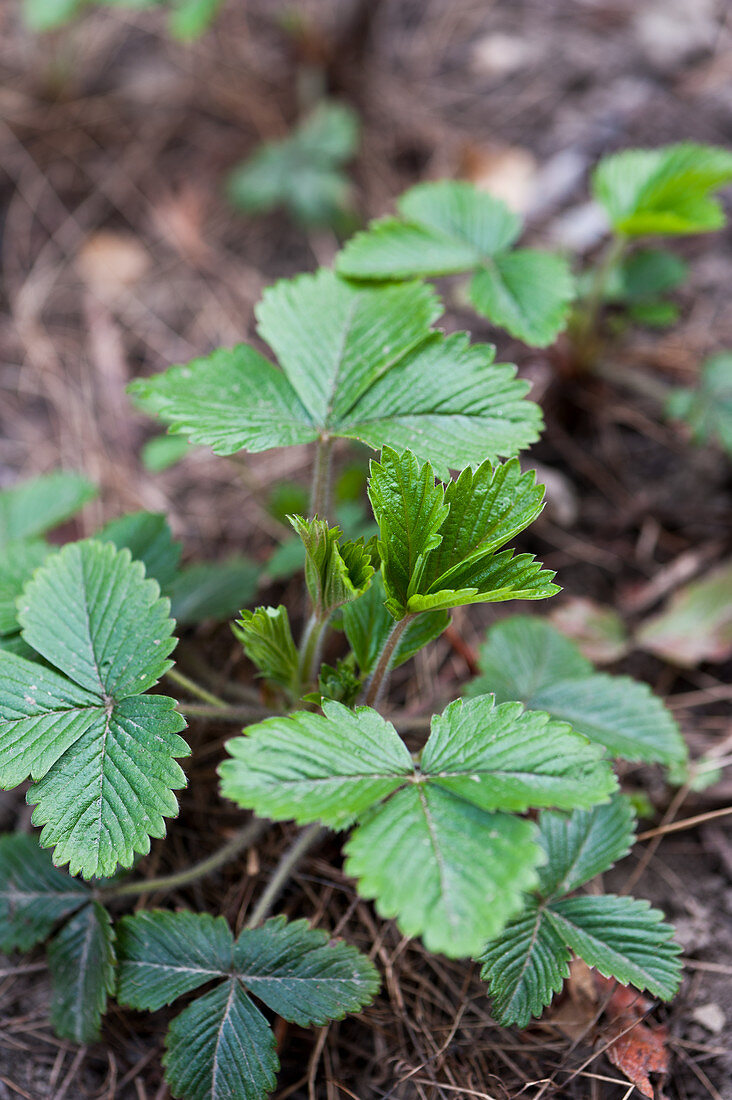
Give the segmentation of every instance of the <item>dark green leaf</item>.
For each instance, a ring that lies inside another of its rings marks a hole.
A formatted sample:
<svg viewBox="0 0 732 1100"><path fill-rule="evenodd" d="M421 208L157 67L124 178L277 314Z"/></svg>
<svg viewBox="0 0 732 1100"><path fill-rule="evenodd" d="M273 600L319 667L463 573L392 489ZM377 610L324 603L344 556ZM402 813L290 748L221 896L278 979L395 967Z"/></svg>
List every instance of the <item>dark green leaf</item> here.
<svg viewBox="0 0 732 1100"><path fill-rule="evenodd" d="M27 951L36 943L46 939L58 921L72 913L90 899L89 888L54 867L49 854L39 848L37 841L32 837L21 834L0 836L0 950L7 952L16 949Z"/></svg>
<svg viewBox="0 0 732 1100"><path fill-rule="evenodd" d="M196 563L182 569L166 590L171 602L171 613L178 622L189 624L196 623L209 619L223 620L229 618L254 599L261 570L251 559L243 556L235 556L221 561Z"/></svg>
<svg viewBox="0 0 732 1100"><path fill-rule="evenodd" d="M0 550L0 635L14 634L20 629L17 618L17 600L21 593L25 584L30 578L37 567L42 564L51 551L51 546L40 540L23 540L9 543Z"/></svg>
<svg viewBox="0 0 732 1100"><path fill-rule="evenodd" d="M578 809L568 815L544 811L539 816L540 841L547 854L547 863L540 868L540 890L543 896L569 893L608 869L627 854L632 846L634 834L634 816L629 799L619 793L608 803L587 809Z"/></svg>
<svg viewBox="0 0 732 1100"><path fill-rule="evenodd" d="M48 959L52 985L51 1021L58 1036L80 1043L92 1042L98 1039L102 1016L106 1013L107 999L115 991L115 966L114 933L109 915L99 902L94 901L79 912L64 926L51 943L48 950Z"/></svg>
<svg viewBox="0 0 732 1100"><path fill-rule="evenodd" d="M130 550L133 560L139 560L144 564L146 576L154 578L164 590L173 580L177 573L181 552L181 544L174 540L166 518L163 514L141 511L122 516L108 522L96 536L100 541L111 542L119 549L126 547Z"/></svg>
<svg viewBox="0 0 732 1100"><path fill-rule="evenodd" d="M72 516L97 494L97 488L83 476L69 472L58 471L18 483L11 488L0 491L0 546L16 540L36 537L57 526Z"/></svg>
<svg viewBox="0 0 732 1100"><path fill-rule="evenodd" d="M246 654L264 676L288 689L294 689L298 675L298 653L293 640L287 609L281 605L276 608L260 607L253 611L241 611L241 617L232 629L242 644Z"/></svg>

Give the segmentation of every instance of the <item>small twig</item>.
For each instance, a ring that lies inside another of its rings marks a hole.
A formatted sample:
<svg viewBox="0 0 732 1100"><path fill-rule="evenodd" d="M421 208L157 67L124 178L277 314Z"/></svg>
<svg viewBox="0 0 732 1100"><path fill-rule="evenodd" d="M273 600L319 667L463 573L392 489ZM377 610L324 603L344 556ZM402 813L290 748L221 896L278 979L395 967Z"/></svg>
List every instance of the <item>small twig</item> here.
<svg viewBox="0 0 732 1100"><path fill-rule="evenodd" d="M239 853L253 845L269 826L267 821L256 819L249 823L228 842L210 856L184 871L165 876L104 887L99 890L99 896L103 898L113 898L125 896L138 896L144 894L173 891L210 874L224 864L235 858Z"/></svg>
<svg viewBox="0 0 732 1100"><path fill-rule="evenodd" d="M722 809L711 811L688 818L666 824L645 832L636 837L636 841L644 841L673 832L684 830L720 817L732 815L732 807L727 807Z"/></svg>
<svg viewBox="0 0 732 1100"><path fill-rule="evenodd" d="M225 709L229 706L226 702L191 679L174 667L168 670L165 674L166 677L198 698L214 707L221 709Z"/></svg>
<svg viewBox="0 0 732 1100"><path fill-rule="evenodd" d="M246 924L246 929L252 929L264 921L282 889L302 858L326 831L324 827L316 823L301 832L290 847L283 854L269 882Z"/></svg>

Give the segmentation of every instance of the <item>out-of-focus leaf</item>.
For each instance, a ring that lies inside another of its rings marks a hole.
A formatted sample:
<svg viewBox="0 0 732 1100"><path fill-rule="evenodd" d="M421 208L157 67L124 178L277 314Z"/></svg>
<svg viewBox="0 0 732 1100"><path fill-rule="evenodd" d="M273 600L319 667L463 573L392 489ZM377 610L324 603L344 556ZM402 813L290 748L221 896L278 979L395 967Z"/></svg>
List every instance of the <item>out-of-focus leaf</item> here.
<svg viewBox="0 0 732 1100"><path fill-rule="evenodd" d="M179 623L196 623L209 619L228 619L254 599L260 572L259 567L250 559L243 556L236 556L217 562L203 562L184 567L165 590L171 601L171 614Z"/></svg>
<svg viewBox="0 0 732 1100"><path fill-rule="evenodd" d="M728 561L704 577L679 589L662 612L646 621L636 634L636 644L677 665L691 668L704 661L722 662L732 654L732 561Z"/></svg>
<svg viewBox="0 0 732 1100"><path fill-rule="evenodd" d="M732 457L732 352L723 352L708 359L702 367L698 386L694 388L682 388L672 391L666 406L666 413L669 418L683 421L690 427L694 443L716 443Z"/></svg>

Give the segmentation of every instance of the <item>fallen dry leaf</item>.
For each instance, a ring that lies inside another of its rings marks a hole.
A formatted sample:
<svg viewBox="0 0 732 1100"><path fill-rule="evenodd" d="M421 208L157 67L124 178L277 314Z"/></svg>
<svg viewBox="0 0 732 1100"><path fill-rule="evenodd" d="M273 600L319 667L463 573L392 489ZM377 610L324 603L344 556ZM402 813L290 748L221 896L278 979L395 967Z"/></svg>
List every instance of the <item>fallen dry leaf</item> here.
<svg viewBox="0 0 732 1100"><path fill-rule="evenodd" d="M598 1010L598 995L594 981L594 974L590 967L581 959L575 957L570 964L570 974L565 984L564 995L558 1005L546 1013L545 1020L574 1042L580 1042L591 1028Z"/></svg>
<svg viewBox="0 0 732 1100"><path fill-rule="evenodd" d="M463 151L460 174L481 189L502 200L513 210L519 213L525 213L531 205L535 191L538 167L537 162L529 150L520 147L506 146L480 146L471 144L466 146Z"/></svg>
<svg viewBox="0 0 732 1100"><path fill-rule="evenodd" d="M629 639L622 619L614 609L584 597L568 597L548 616L554 625L564 634L576 642L584 656L595 663L600 664L616 661L629 650Z"/></svg>
<svg viewBox="0 0 732 1100"><path fill-rule="evenodd" d="M644 623L636 635L637 645L675 664L690 668L702 661L723 661L732 654L732 561L728 561L706 576L678 590L664 610Z"/></svg>
<svg viewBox="0 0 732 1100"><path fill-rule="evenodd" d="M604 1051L610 1062L624 1074L648 1100L663 1100L662 1093L655 1088L650 1079L650 1074L664 1075L668 1072L667 1030L664 1026L641 1019L653 1005L631 987L617 986L605 1008L605 1018L610 1022L604 1040L613 1039ZM600 979L604 984L608 980Z"/></svg>
<svg viewBox="0 0 732 1100"><path fill-rule="evenodd" d="M87 238L76 258L76 266L82 278L93 291L101 297L106 298L134 285L148 270L150 263L149 255L140 240L131 234L108 230L100 230Z"/></svg>

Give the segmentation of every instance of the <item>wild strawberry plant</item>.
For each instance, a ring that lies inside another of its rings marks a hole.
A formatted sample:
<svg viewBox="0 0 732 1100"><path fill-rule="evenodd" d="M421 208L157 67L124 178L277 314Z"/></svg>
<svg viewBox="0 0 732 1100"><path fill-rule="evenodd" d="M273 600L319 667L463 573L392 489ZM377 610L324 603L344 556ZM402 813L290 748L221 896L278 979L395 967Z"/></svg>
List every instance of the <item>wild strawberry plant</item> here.
<svg viewBox="0 0 732 1100"><path fill-rule="evenodd" d="M674 995L680 969L671 929L640 900L575 892L626 854L632 841L632 817L611 766L613 757L678 766L687 755L672 716L643 684L597 673L571 643L538 619L518 617L493 627L481 655L481 675L431 719L429 736L407 745L388 695L389 673L443 633L456 606L549 598L559 590L552 572L511 544L540 514L544 494L532 471L522 472L517 454L537 438L542 418L512 366L495 362L493 347L434 328L442 308L435 291L414 276L472 269L476 301L489 302L492 319L543 344L561 327L571 294L564 261L511 249L519 226L501 205L461 185L427 185L401 205L414 221L381 225L372 240L389 244L392 269L355 282L328 270L281 281L266 291L256 316L271 359L247 345L222 350L133 384L134 395L179 435L223 455L314 443L312 492L306 514L289 514L301 548L308 613L300 621L284 604L241 610L233 630L267 688L271 707L228 742L220 769L221 795L254 815L224 848L198 866L155 880L124 876L177 813L176 791L185 786L186 722L203 705L157 693L161 678L176 683L224 721L237 719L237 706L197 685L173 667L174 607L188 620L231 613L232 586L249 603L258 577L249 561L230 563L217 590L212 566L180 568L180 551L162 517L140 512L111 522L95 536L54 550L38 537L83 503L90 489L73 479L45 498L43 481L0 495L5 641L0 649L0 783L7 789L26 783L41 846L23 834L0 840L0 947L26 949L47 939L55 1026L65 1038L94 1040L109 997L151 1012L215 981L172 1021L164 1059L169 1087L182 1100L264 1097L274 1086L278 1065L270 1023L256 1004L301 1025L319 1025L369 1004L379 984L373 965L353 948L281 916L266 919L299 858L327 829L344 833L345 871L381 915L437 953L480 959L498 1020L525 1024L560 988L573 952L608 975L664 998ZM236 857L262 833L269 819L303 825L236 940L223 918L189 912L144 911L112 921L126 897L180 887ZM337 439L355 440L375 451L366 486L377 534L347 539L331 519L331 467ZM360 238L337 264L344 272L369 238Z"/></svg>

